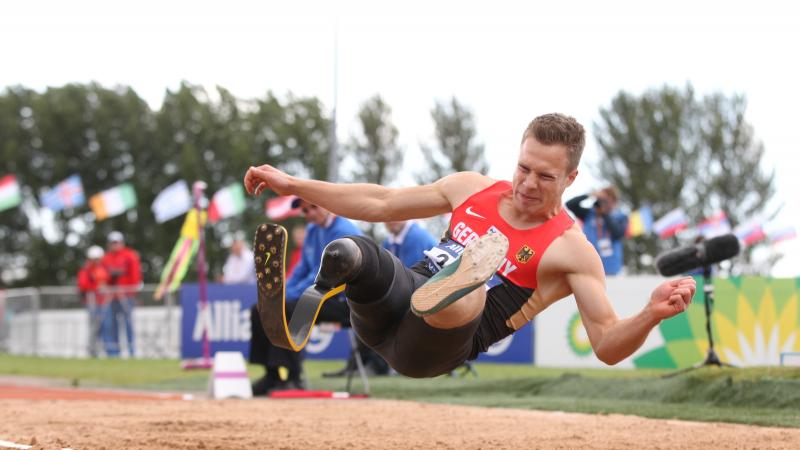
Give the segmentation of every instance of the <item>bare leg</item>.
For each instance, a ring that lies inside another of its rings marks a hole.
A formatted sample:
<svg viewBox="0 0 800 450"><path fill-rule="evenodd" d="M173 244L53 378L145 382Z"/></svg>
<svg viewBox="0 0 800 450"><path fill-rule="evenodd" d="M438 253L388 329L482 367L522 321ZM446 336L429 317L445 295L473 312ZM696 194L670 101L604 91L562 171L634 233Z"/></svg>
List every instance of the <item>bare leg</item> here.
<svg viewBox="0 0 800 450"><path fill-rule="evenodd" d="M491 278L506 255L508 248L507 237L493 233L484 235L467 245L459 258L443 268L413 293L410 310L416 315L423 318L428 325L441 329L451 329L460 327L474 320L483 310L486 298L484 283Z"/></svg>
<svg viewBox="0 0 800 450"><path fill-rule="evenodd" d="M438 312L423 317L423 320L430 326L441 329L449 329L461 327L469 323L482 313L485 305L486 295L486 289L480 288L471 292Z"/></svg>

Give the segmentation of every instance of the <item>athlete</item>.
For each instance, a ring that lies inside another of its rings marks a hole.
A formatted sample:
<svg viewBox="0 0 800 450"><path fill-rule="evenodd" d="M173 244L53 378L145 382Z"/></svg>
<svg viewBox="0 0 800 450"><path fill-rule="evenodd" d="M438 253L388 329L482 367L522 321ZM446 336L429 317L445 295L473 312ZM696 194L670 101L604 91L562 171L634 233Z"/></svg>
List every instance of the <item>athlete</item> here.
<svg viewBox="0 0 800 450"><path fill-rule="evenodd" d="M340 238L327 246L316 281L316 289L330 289L345 283L353 328L365 343L376 350L398 372L411 377L431 377L448 373L515 331L552 303L573 294L594 352L601 361L613 365L630 355L643 344L649 332L662 320L687 310L697 287L691 277L666 281L654 289L646 306L636 315L620 320L606 295L604 270L597 252L562 206L562 193L574 182L585 141L585 130L574 118L559 114L548 114L535 118L524 131L516 169L512 181L498 181L475 172L461 172L443 177L432 184L402 188L389 188L372 184L337 184L293 177L269 165L249 168L243 181L248 193L258 195L267 188L281 195L295 195L345 217L372 222L398 221L452 213L449 228L439 245L426 252L426 257L410 268L370 240L359 236Z"/></svg>

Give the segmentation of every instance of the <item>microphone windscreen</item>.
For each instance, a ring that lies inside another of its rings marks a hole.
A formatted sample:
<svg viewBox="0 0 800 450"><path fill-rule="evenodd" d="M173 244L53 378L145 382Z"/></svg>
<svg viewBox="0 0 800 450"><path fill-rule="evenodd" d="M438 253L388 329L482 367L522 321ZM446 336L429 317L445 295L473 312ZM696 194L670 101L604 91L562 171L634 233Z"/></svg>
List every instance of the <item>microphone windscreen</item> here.
<svg viewBox="0 0 800 450"><path fill-rule="evenodd" d="M700 254L700 249L695 246L691 246L665 252L658 255L655 261L656 268L661 275L666 276L671 276L687 272L701 265Z"/></svg>
<svg viewBox="0 0 800 450"><path fill-rule="evenodd" d="M710 239L702 244L705 250L704 260L704 264L713 264L736 256L740 251L740 245L739 240L734 234L727 234Z"/></svg>
<svg viewBox="0 0 800 450"><path fill-rule="evenodd" d="M659 273L664 276L672 276L688 272L695 269L717 263L735 256L740 252L740 246L738 238L732 234L726 234L702 242L698 244L664 252L658 255L655 262L656 267Z"/></svg>

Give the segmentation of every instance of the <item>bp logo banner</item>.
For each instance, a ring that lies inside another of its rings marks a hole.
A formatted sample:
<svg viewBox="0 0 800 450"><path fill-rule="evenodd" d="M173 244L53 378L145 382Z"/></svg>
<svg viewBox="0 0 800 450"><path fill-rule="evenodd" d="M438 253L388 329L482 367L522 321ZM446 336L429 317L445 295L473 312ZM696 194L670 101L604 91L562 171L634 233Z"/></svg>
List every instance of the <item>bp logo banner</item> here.
<svg viewBox="0 0 800 450"><path fill-rule="evenodd" d="M711 325L716 352L722 361L741 366L780 365L781 353L800 352L800 309L798 305L800 279L771 279L760 277L735 277L713 280L714 296ZM687 313L662 322L656 331L663 336L663 345L634 358L635 367L662 368L683 368L704 361L708 347L703 297L703 280L699 277L697 294Z"/></svg>

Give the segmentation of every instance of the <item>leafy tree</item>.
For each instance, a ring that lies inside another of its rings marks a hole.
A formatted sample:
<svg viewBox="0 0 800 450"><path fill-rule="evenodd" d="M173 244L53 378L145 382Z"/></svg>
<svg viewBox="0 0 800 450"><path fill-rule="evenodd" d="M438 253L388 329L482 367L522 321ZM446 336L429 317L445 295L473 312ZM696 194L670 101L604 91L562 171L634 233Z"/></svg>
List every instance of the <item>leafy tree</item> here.
<svg viewBox="0 0 800 450"><path fill-rule="evenodd" d="M380 96L376 95L363 104L358 114L359 122L363 136L352 136L346 150L354 159L357 165L352 175L353 181L373 183L381 185L389 184L396 177L398 169L402 166L403 156L402 150L397 143L398 131L391 121L391 108L382 100ZM369 224L369 234L375 237L375 225Z"/></svg>
<svg viewBox="0 0 800 450"><path fill-rule="evenodd" d="M416 173L415 177L419 183L424 184L430 183L452 173L464 171L475 171L484 174L488 173L488 166L484 154L484 145L477 142L477 133L473 112L454 97L448 102L437 102L431 113L435 126L435 145L419 144L426 162L423 169ZM426 220L425 227L436 236L444 231L448 224L444 215Z"/></svg>
<svg viewBox="0 0 800 450"><path fill-rule="evenodd" d="M773 174L764 174L760 167L763 145L755 139L752 127L744 120L746 103L743 96L726 97L718 93L697 99L691 85L681 88L665 87L648 91L639 97L622 91L613 98L609 107L600 109L600 120L593 125L600 152L596 169L600 178L608 181L620 189L623 200L634 210L649 203L656 219L681 206L695 223L721 209L726 212L733 226L763 212L774 191ZM655 255L678 242L664 242L651 234L626 241L626 266L635 273L653 270L649 260L640 255Z"/></svg>
<svg viewBox="0 0 800 450"><path fill-rule="evenodd" d="M430 113L435 125L436 146L420 145L423 154L427 163L423 171L417 173L416 178L419 183L429 183L451 173L465 171L475 171L484 174L488 173L488 165L484 156L484 145L476 142L477 133L473 113L454 97L447 103L438 101Z"/></svg>
<svg viewBox="0 0 800 450"><path fill-rule="evenodd" d="M9 89L0 99L0 111L4 151L3 160L8 162L8 171L17 175L25 193L24 208L4 212L0 217L0 227L5 229L11 239L3 239L0 254L9 255L22 263L22 277L29 283L40 284L63 283L74 276L83 260L85 248L94 243L104 243L105 226L95 226L91 214L87 214L84 206L55 213L51 227L45 225L39 212L38 197L44 187L51 187L72 174L80 174L87 195L112 187L122 178L133 175L128 168L131 155L138 145L149 142L149 130L144 122L151 112L145 103L128 88L107 89L95 84L51 88L40 94L20 87ZM19 225L26 219L31 222L26 228Z"/></svg>
<svg viewBox="0 0 800 450"><path fill-rule="evenodd" d="M202 88L185 82L175 91L166 93L161 109L153 112L132 89L122 86L109 89L96 84L63 86L40 93L21 87L9 88L0 95L0 155L3 161L3 173L15 173L23 187L23 206L0 213L0 259L5 285L46 285L72 283L89 245L104 244L108 231L122 230L128 243L141 253L145 282L156 282L183 223L180 217L157 225L150 208L159 191L176 180L207 181L209 197L218 189L232 183L240 183L247 166L265 163L286 167L303 166L314 176L325 176L325 157L329 144L329 120L323 116L320 102L314 98L293 98L281 101L269 92L265 99L242 100L219 86L213 98ZM41 190L75 173L81 175L86 197L124 182L132 183L138 199L137 207L120 216L97 223L86 205L54 214L53 226L46 226L37 200ZM212 273L219 272L227 253L225 245L237 231L247 234L264 220L262 199L250 198L244 215L222 221L207 230L207 251ZM189 271L191 280L197 271Z"/></svg>
<svg viewBox="0 0 800 450"><path fill-rule="evenodd" d="M256 146L262 151L262 155L275 161L291 173L316 179L328 179L328 154L331 148L330 135L331 121L325 114L323 106L317 98L297 98L291 95L282 103L271 91L265 100L256 100L257 109L250 119L250 126L255 132Z"/></svg>
<svg viewBox="0 0 800 450"><path fill-rule="evenodd" d="M767 172L760 166L765 149L763 143L757 140L752 126L745 121L746 99L741 95L735 95L729 98L717 93L710 95L703 99L702 110L699 126L700 137L704 150L700 155L699 167L703 168L698 189L699 197L704 199L702 214L707 216L718 210L724 210L733 224L739 224L764 212L765 202L775 194L774 171Z"/></svg>

